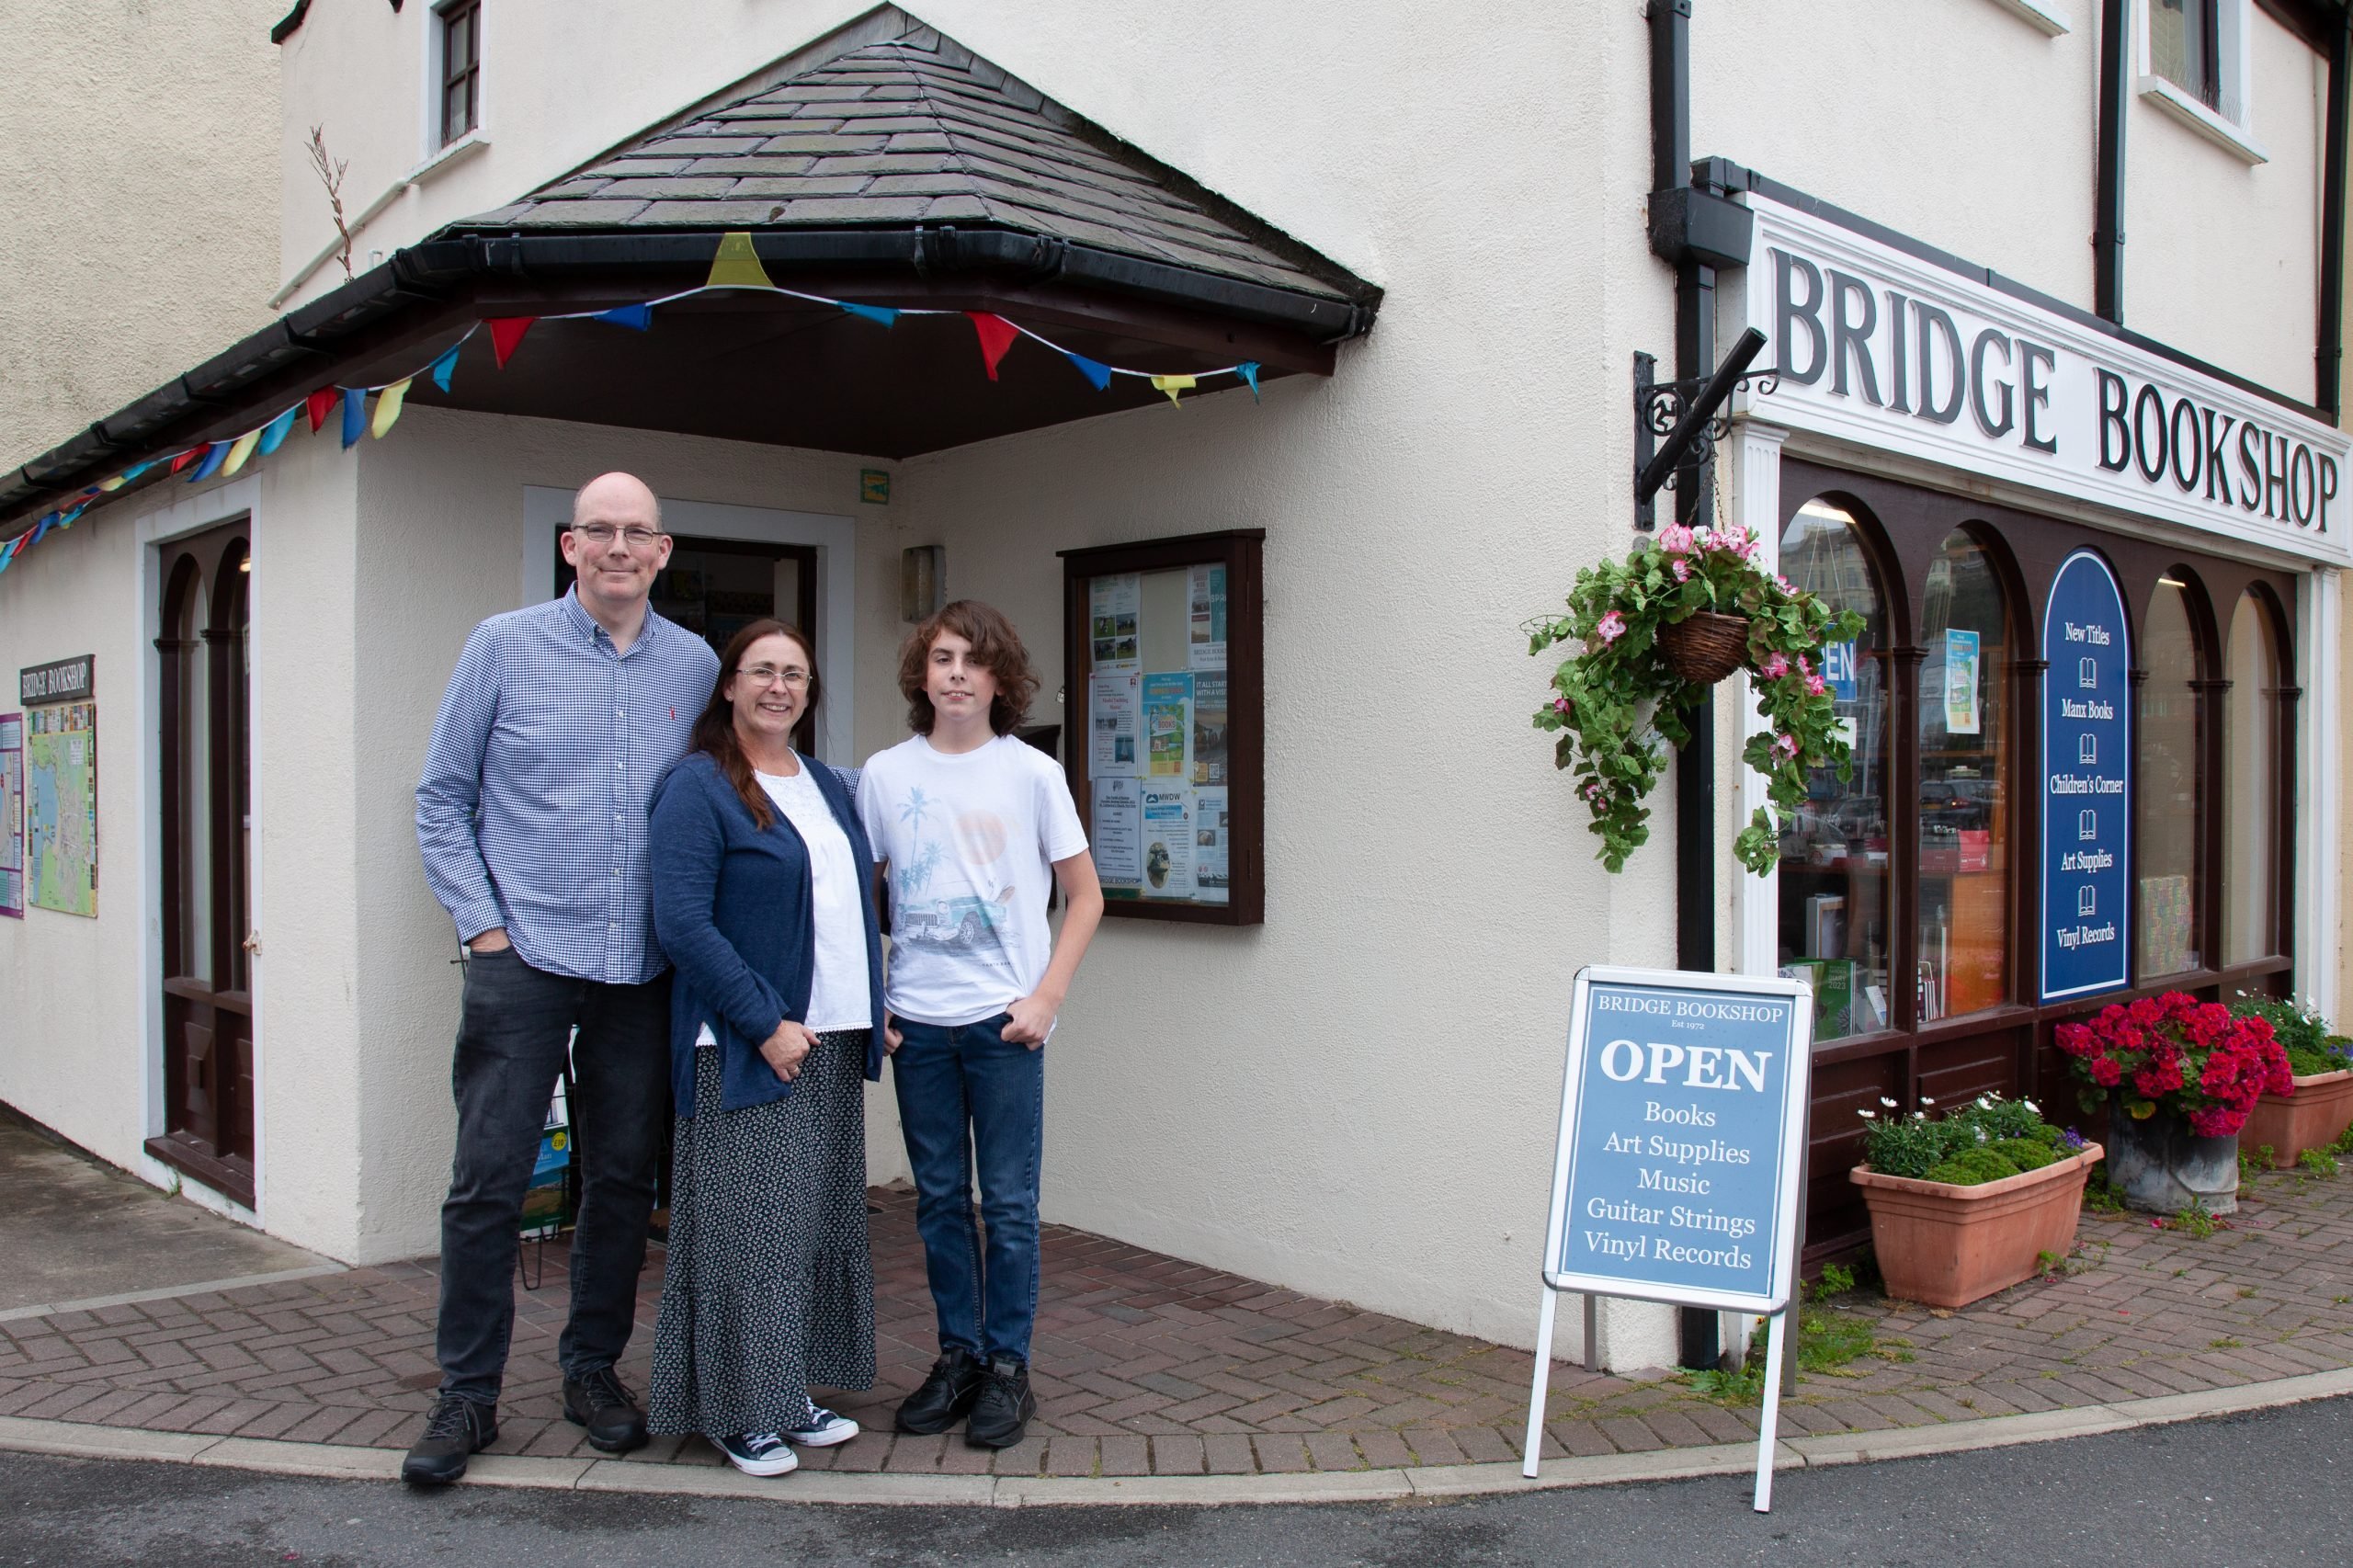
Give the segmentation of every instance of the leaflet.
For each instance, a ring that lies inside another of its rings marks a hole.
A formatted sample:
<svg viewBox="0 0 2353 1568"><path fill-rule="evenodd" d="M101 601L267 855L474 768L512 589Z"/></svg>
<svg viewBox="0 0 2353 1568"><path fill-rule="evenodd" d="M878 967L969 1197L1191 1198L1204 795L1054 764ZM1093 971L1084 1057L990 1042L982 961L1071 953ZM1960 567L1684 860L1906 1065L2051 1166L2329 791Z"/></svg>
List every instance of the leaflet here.
<svg viewBox="0 0 2353 1568"><path fill-rule="evenodd" d="M1147 778L1187 779L1195 677L1188 672L1145 674L1142 681L1142 718Z"/></svg>
<svg viewBox="0 0 2353 1568"><path fill-rule="evenodd" d="M1092 848L1099 878L1107 884L1133 886L1142 881L1142 821L1140 813L1141 786L1133 778L1097 778L1093 781Z"/></svg>
<svg viewBox="0 0 2353 1568"><path fill-rule="evenodd" d="M1136 674L1116 672L1108 675L1098 673L1090 677L1088 718L1090 744L1088 772L1095 778L1134 778L1139 772L1139 719L1141 679Z"/></svg>
<svg viewBox="0 0 2353 1568"><path fill-rule="evenodd" d="M1194 797L1194 875L1198 903L1225 904L1230 897L1230 847L1229 791L1222 788L1196 790Z"/></svg>
<svg viewBox="0 0 2353 1568"><path fill-rule="evenodd" d="M1140 603L1140 575L1132 573L1095 577L1090 584L1091 658L1096 670L1135 669L1140 665L1139 618Z"/></svg>
<svg viewBox="0 0 2353 1568"><path fill-rule="evenodd" d="M1222 670L1228 665L1226 566L1220 564L1196 564L1188 570L1188 665L1195 670Z"/></svg>
<svg viewBox="0 0 2353 1568"><path fill-rule="evenodd" d="M1194 674L1189 778L1195 785L1222 786L1228 782L1228 675L1222 670Z"/></svg>
<svg viewBox="0 0 2353 1568"><path fill-rule="evenodd" d="M1191 788L1181 784L1160 786L1145 783L1142 790L1143 829L1143 891L1147 897L1190 899L1195 895Z"/></svg>

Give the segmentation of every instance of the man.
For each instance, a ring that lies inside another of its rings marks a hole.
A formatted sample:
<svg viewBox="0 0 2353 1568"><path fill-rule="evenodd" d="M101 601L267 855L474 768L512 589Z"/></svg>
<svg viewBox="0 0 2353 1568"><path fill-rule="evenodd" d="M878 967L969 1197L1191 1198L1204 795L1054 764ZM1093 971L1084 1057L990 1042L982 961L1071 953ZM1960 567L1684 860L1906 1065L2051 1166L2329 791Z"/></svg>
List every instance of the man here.
<svg viewBox="0 0 2353 1568"><path fill-rule="evenodd" d="M858 807L892 891L892 946L885 993L893 1074L942 1351L927 1380L896 1412L900 1431L939 1434L967 1416L970 1446L1003 1449L1019 1441L1036 1408L1028 1370L1039 1283L1038 1200L1042 1142L1043 1048L1105 905L1063 773L1052 759L1013 736L1038 686L1018 636L1001 612L973 601L956 601L917 627L903 646L899 676L915 735L870 759L858 784ZM1059 883L1067 909L1058 944L1046 919L1050 880ZM970 1186L976 1158L986 1240L984 1261L974 1227Z"/></svg>
<svg viewBox="0 0 2353 1568"><path fill-rule="evenodd" d="M608 472L580 490L561 547L578 581L564 597L487 619L470 637L444 697L417 795L416 827L427 880L469 951L452 1077L459 1123L450 1188L442 1211L442 1269L437 1350L442 1371L439 1398L401 1471L414 1484L447 1484L496 1436L495 1408L509 1343L520 1214L552 1091L570 1050L584 1194L572 1253L570 1316L559 1346L566 1414L602 1452L623 1453L647 1441L642 1413L612 1370L628 1344L654 1192L670 1072L667 965L652 933L646 824L652 792L679 756L716 680L717 655L697 636L649 611L650 588L672 551L654 494L636 477Z"/></svg>

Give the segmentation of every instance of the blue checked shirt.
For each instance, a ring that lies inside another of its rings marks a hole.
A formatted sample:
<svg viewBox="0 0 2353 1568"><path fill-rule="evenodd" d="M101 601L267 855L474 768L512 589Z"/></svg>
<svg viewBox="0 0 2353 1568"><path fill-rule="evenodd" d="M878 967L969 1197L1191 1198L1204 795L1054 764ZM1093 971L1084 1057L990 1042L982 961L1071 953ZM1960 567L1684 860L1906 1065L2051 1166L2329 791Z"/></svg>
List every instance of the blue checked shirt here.
<svg viewBox="0 0 2353 1568"><path fill-rule="evenodd" d="M690 730L717 681L718 657L700 638L649 610L638 639L622 653L568 590L565 597L491 618L470 637L445 695L416 795L416 828L427 881L464 941L503 925L523 961L544 971L605 983L643 983L667 967L652 927L647 825L654 789L688 746Z"/></svg>

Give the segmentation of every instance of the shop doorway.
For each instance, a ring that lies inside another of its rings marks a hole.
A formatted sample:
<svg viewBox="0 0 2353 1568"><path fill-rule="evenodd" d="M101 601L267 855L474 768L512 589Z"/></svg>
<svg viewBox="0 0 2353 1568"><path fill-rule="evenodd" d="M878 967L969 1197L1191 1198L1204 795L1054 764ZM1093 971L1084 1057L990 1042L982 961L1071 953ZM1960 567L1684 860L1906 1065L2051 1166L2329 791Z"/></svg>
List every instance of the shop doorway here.
<svg viewBox="0 0 2353 1568"><path fill-rule="evenodd" d="M251 887L249 590L251 561L245 526L241 522L165 545L159 572L165 585L158 630L163 954L162 992L165 1131L145 1144L150 1155L250 1208L255 1203Z"/></svg>
<svg viewBox="0 0 2353 1568"><path fill-rule="evenodd" d="M702 637L718 653L736 632L755 619L772 617L797 628L818 646L818 559L813 546L676 536L669 562L654 582L651 597L654 611ZM563 559L560 528L554 543L555 591L560 597L576 582L576 571ZM794 745L805 754L815 755L814 712L805 715L794 733Z"/></svg>

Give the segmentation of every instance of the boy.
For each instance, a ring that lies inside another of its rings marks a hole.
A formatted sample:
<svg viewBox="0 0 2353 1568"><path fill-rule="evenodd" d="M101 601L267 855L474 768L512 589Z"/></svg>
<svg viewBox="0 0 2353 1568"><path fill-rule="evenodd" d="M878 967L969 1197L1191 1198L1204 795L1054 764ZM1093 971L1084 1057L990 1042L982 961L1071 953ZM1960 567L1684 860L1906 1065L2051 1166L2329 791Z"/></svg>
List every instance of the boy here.
<svg viewBox="0 0 2353 1568"><path fill-rule="evenodd" d="M955 601L918 626L903 645L899 676L914 735L869 761L857 791L859 812L889 882L892 944L885 991L886 1031L942 1351L926 1382L898 1408L896 1424L903 1432L937 1435L968 1415L967 1444L994 1449L1019 1442L1036 1409L1028 1367L1039 1284L1038 1207L1042 1142L1043 1047L1104 908L1101 890L1061 767L1013 735L1038 686L1017 632L999 611L973 600ZM1050 872L1068 906L1058 944L1046 921ZM986 1234L985 1265L975 1232L970 1192L976 1162Z"/></svg>

